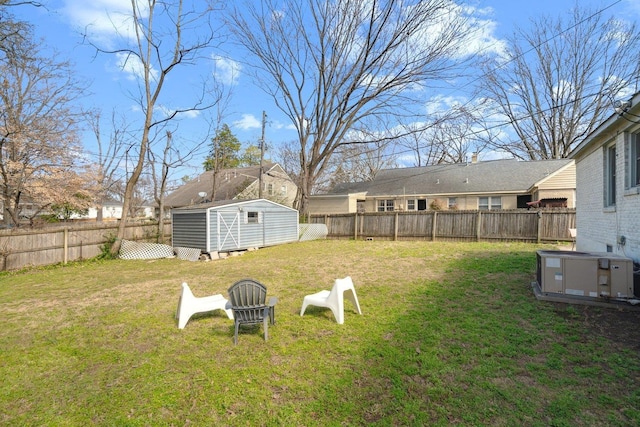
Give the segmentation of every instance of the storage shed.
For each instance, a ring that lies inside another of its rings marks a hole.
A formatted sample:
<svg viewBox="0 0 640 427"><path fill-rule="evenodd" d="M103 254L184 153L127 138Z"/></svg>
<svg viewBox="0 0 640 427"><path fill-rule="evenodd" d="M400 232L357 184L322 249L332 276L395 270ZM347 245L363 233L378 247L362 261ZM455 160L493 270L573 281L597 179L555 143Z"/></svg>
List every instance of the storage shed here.
<svg viewBox="0 0 640 427"><path fill-rule="evenodd" d="M172 241L174 247L187 247L200 249L204 252L228 251L269 246L297 241L299 236L298 211L266 199L256 199L252 200L230 200L172 209Z"/></svg>

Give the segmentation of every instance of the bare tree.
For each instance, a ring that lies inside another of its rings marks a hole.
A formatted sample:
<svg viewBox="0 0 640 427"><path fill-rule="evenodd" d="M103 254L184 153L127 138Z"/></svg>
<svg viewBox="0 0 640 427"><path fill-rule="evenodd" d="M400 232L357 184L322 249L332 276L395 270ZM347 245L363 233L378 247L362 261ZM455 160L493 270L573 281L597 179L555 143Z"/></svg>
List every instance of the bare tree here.
<svg viewBox="0 0 640 427"><path fill-rule="evenodd" d="M132 135L129 130L129 125L124 117L118 117L115 110L111 112L110 125L110 131L107 143L104 142L101 121L101 113L97 112L93 113L91 119L91 127L95 135L98 149L96 163L94 164L97 182L98 190L95 195L95 200L97 212L96 220L101 223L103 214L102 209L103 205L107 198L112 197L115 191L126 178L122 164L125 152L130 147Z"/></svg>
<svg viewBox="0 0 640 427"><path fill-rule="evenodd" d="M458 163L463 163L467 161L471 155L480 153L493 138L493 133L487 127L482 116L476 111L471 111L464 106L460 106L455 117L440 123L431 130L430 140L431 153L435 155L429 164Z"/></svg>
<svg viewBox="0 0 640 427"><path fill-rule="evenodd" d="M155 152L151 144L148 151L148 167L150 170L153 197L157 206L158 212L157 218L158 222L158 240L161 244L164 240L163 226L165 217L165 198L168 192L171 191L169 178L172 170L184 165L190 161L196 150L192 149L183 154L176 148L173 142L174 132L166 130L164 139L165 143L160 153Z"/></svg>
<svg viewBox="0 0 640 427"><path fill-rule="evenodd" d="M297 186L300 187L300 164L299 145L297 141L289 141L278 144L275 148L273 157L274 161L278 163Z"/></svg>
<svg viewBox="0 0 640 427"><path fill-rule="evenodd" d="M606 117L612 114L612 100L638 90L638 55L640 39L637 26L615 18L606 20L601 13L575 6L567 19L542 17L532 22L532 29L528 31L518 29L508 41L506 56L497 58L485 67L486 78L482 85L488 97L493 99L500 114L505 115L515 132L515 139L507 137L493 143L494 147L508 152L521 159L553 159L567 157L571 150Z"/></svg>
<svg viewBox="0 0 640 427"><path fill-rule="evenodd" d="M452 2L445 0L397 0L364 2L359 0L286 0L277 2L266 0L259 2L248 2L233 9L229 19L230 29L237 37L237 41L252 54L254 75L262 89L268 93L296 127L299 140L300 192L296 207L304 213L308 205L307 201L318 177L322 175L336 149L344 145L365 142L348 140L348 133L364 120L401 121L413 115L418 97L416 88L425 86L430 81L444 78L462 64L461 49L469 32L464 17Z"/></svg>
<svg viewBox="0 0 640 427"><path fill-rule="evenodd" d="M81 153L78 135L78 124L85 115L74 106L84 89L74 78L69 61L59 60L55 52L47 51L41 43L34 41L30 27L24 23L13 28L17 31L9 35L0 47L0 196L3 202L5 223L18 227L22 200L35 204L32 212L40 212L53 204L76 203L69 195L78 194L86 185L82 175L74 172L74 166Z"/></svg>
<svg viewBox="0 0 640 427"><path fill-rule="evenodd" d="M367 144L352 144L343 146L335 152L332 162L334 165L331 169L331 174L329 180L329 186L332 187L338 183L357 182L369 181L375 178L377 172L383 169L392 168L397 166L396 157L392 151L393 145L390 141L378 141Z"/></svg>
<svg viewBox="0 0 640 427"><path fill-rule="evenodd" d="M123 67L139 70L140 94L135 98L144 116L138 143L135 148L136 158L133 169L127 179L123 202L123 215L120 222L116 242L111 249L112 253L118 253L121 240L124 236L126 223L136 186L145 166L152 130L169 122L182 113L203 110L211 107L213 102L208 100L203 86L203 93L188 108L180 108L169 111L164 110L161 117L158 112L160 98L167 83L167 76L177 68L192 65L201 60L210 59L205 55L214 45L216 34L211 22L213 7L209 1L191 3L192 9L186 7L183 0L172 2L158 2L154 0L131 0L131 22L133 29L133 43L129 43L127 39L123 39L124 47L117 49L106 49L95 46L101 52L119 55L123 63Z"/></svg>

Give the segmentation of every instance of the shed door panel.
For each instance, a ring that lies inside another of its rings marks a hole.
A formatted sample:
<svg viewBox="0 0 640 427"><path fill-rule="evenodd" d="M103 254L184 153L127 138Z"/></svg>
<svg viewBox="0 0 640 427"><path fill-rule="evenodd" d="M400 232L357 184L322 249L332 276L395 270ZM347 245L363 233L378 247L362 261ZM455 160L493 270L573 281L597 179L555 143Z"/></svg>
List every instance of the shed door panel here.
<svg viewBox="0 0 640 427"><path fill-rule="evenodd" d="M241 220L239 212L217 212L217 230L218 250L222 250L239 249L241 244L240 239L240 226Z"/></svg>

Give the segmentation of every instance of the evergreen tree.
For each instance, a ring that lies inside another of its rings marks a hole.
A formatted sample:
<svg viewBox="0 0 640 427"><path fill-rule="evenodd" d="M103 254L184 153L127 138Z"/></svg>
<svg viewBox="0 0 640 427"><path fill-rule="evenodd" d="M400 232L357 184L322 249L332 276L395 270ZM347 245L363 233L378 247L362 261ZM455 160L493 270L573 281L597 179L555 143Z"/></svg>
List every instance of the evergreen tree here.
<svg viewBox="0 0 640 427"><path fill-rule="evenodd" d="M205 160L203 165L205 170L209 171L213 170L218 171L231 168L239 167L241 163L241 159L239 153L241 145L236 136L231 131L227 124L223 124L221 128L212 139L212 148L209 155Z"/></svg>

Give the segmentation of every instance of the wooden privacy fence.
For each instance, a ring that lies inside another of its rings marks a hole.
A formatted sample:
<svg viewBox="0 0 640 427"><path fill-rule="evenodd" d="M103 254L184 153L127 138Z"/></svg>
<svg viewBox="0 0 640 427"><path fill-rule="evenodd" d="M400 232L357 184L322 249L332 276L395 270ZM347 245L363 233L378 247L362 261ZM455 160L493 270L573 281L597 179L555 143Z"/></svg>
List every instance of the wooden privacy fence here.
<svg viewBox="0 0 640 427"><path fill-rule="evenodd" d="M519 210L394 212L353 214L309 215L309 223L326 223L329 238L379 239L386 240L427 240L492 241L497 240L538 242L571 240L568 229L575 228L575 209L556 209L535 211ZM101 253L101 247L117 233L117 223L92 223L35 230L27 229L0 230L0 270L13 270L31 266L47 265L95 257ZM138 241L157 241L157 223L129 223L126 228L125 240ZM171 221L164 221L163 232L166 242L171 238Z"/></svg>
<svg viewBox="0 0 640 427"><path fill-rule="evenodd" d="M432 211L313 215L309 215L309 223L324 223L328 229L328 237L333 238L400 240L426 240L493 241L497 240L508 241L544 242L549 241L570 241L569 228L575 228L575 209L555 209L551 210L497 210L475 211Z"/></svg>
<svg viewBox="0 0 640 427"><path fill-rule="evenodd" d="M47 265L95 257L101 253L101 247L117 234L118 223L105 223L77 224L61 227L50 227L35 230L25 229L0 230L0 270L13 270L31 266ZM157 223L131 223L126 225L125 239L136 241L157 241L158 227ZM171 237L171 224L166 220L163 224L163 233L165 237Z"/></svg>

